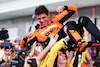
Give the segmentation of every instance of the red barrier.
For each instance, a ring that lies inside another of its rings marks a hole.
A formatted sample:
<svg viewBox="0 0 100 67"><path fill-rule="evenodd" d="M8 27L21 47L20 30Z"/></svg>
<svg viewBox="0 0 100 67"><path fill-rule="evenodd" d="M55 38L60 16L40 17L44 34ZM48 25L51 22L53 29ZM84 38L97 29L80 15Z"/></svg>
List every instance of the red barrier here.
<svg viewBox="0 0 100 67"><path fill-rule="evenodd" d="M100 46L100 43L93 43L92 46Z"/></svg>

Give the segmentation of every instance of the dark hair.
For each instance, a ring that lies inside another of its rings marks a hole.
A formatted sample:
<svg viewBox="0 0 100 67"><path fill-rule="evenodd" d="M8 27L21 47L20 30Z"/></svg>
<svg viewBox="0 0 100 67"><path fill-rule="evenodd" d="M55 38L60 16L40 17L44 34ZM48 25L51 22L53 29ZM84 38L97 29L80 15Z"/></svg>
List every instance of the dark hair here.
<svg viewBox="0 0 100 67"><path fill-rule="evenodd" d="M55 61L53 67L57 67L58 55L57 56L55 59ZM67 53L66 52L66 50L62 48L63 49L58 50L64 53L63 54Z"/></svg>
<svg viewBox="0 0 100 67"><path fill-rule="evenodd" d="M43 14L41 13L46 13L48 16L48 11L49 13L48 9L43 5L38 6L35 10L35 14L38 15Z"/></svg>
<svg viewBox="0 0 100 67"><path fill-rule="evenodd" d="M63 49L58 50L62 52L64 53L62 54L66 54L66 50L62 48Z"/></svg>
<svg viewBox="0 0 100 67"><path fill-rule="evenodd" d="M57 66L58 54L57 57L56 56L55 61L53 67L57 67Z"/></svg>
<svg viewBox="0 0 100 67"><path fill-rule="evenodd" d="M1 30L0 33L0 40L9 38L8 30Z"/></svg>

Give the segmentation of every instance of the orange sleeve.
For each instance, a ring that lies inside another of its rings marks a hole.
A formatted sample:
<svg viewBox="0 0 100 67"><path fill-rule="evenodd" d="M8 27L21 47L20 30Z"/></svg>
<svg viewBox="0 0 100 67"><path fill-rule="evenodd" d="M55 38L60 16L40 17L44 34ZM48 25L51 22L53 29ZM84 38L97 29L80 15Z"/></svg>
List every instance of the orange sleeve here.
<svg viewBox="0 0 100 67"><path fill-rule="evenodd" d="M59 21L65 16L69 13L66 9L65 11L55 16L56 17L52 20L55 21Z"/></svg>
<svg viewBox="0 0 100 67"><path fill-rule="evenodd" d="M68 8L68 10L72 10L76 12L77 11L77 7L73 5L66 5Z"/></svg>
<svg viewBox="0 0 100 67"><path fill-rule="evenodd" d="M27 39L27 43L28 42L34 38L35 36L35 35L34 33L32 37Z"/></svg>
<svg viewBox="0 0 100 67"><path fill-rule="evenodd" d="M77 7L73 5L65 5L69 8L66 10L65 10L61 13L55 16L55 18L53 18L53 21L59 21L63 19L64 19L64 21L71 17L77 10ZM71 14L71 12L72 12L72 13ZM70 13L70 14L69 15L69 13ZM67 17L67 18L66 19L66 17Z"/></svg>
<svg viewBox="0 0 100 67"><path fill-rule="evenodd" d="M23 49L24 47L25 41L23 39L25 38L23 38L20 43L20 48ZM34 33L32 37L27 39L27 43L35 37L35 35Z"/></svg>
<svg viewBox="0 0 100 67"><path fill-rule="evenodd" d="M25 41L22 39L20 43L20 48L23 49L24 47Z"/></svg>

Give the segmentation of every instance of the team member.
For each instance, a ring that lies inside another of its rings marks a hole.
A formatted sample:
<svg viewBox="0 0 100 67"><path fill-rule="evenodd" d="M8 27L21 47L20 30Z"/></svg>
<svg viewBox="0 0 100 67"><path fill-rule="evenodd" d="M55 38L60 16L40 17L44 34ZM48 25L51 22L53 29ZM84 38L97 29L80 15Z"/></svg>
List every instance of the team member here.
<svg viewBox="0 0 100 67"><path fill-rule="evenodd" d="M50 15L48 10L45 6L41 5L42 6L37 7L35 11L36 16L38 20L40 23L40 25L38 29L36 29L32 37L27 40L27 42L31 44L31 46L34 42L35 41L42 42L46 42L46 41L48 38L49 36L49 39L52 34L56 35L60 30L63 26L63 22L64 22L72 16L77 10L77 8L76 7L72 5L60 6L55 10L59 13L61 14L59 14L54 17L53 16L50 20ZM21 42L20 47L23 48L24 47L24 43L25 43L24 39L28 37L23 38L23 40Z"/></svg>
<svg viewBox="0 0 100 67"><path fill-rule="evenodd" d="M70 42L74 41L72 42L79 45L79 48L76 49L76 57L75 55L74 60L72 60L71 64L72 62L72 66L69 67L75 67L79 66L80 67L81 66L86 67L86 66L83 61L84 61L85 55L86 57L87 47L91 46L90 45L90 43L86 43L89 41L85 38L82 39L83 36L82 36L84 32L82 31L83 25L90 33L91 34L98 40L100 41L99 38L100 40L100 36L98 35L100 32L98 29L92 22L88 17L82 16L79 18L78 25L78 29L76 23L73 21L69 21L71 22L67 23L67 25L69 29L67 29L69 35L72 41ZM94 28L94 30L90 29L93 28ZM80 36L79 34L80 32ZM81 59L78 59L79 58Z"/></svg>
<svg viewBox="0 0 100 67"><path fill-rule="evenodd" d="M46 48L44 48L44 50L38 55L38 57L37 57L37 65L38 67L53 67L52 65L47 64L49 61L51 64L54 63L54 60L55 60L56 56L58 60L56 60L55 64L53 64L54 65L54 67L56 66L58 66L58 67L65 67L67 62L66 55L62 53L64 52L64 49L66 51L67 48L65 46L67 45L67 42L69 40L69 37L68 36L62 39L56 43L58 36L57 34L55 37L54 36L51 36L50 41ZM27 61L25 61L25 64L24 67L26 67L29 66L30 67L30 65L29 64L27 64ZM49 57L50 56L50 59L52 59L52 61L48 60ZM50 50L50 54L48 53L49 51ZM53 56L52 58L51 56ZM57 57L58 54L58 57ZM56 44L55 44L56 43ZM66 45L65 44L66 44ZM62 49L63 48L63 49ZM50 49L51 49L51 50ZM53 53L52 53L53 52ZM28 58L29 59L29 58ZM33 63L34 64L34 63ZM48 65L49 65L49 66Z"/></svg>
<svg viewBox="0 0 100 67"><path fill-rule="evenodd" d="M78 30L74 27L76 27L74 22L72 21L71 21L67 24L68 28L68 30L67 28L68 33L70 36L73 41L79 45L79 47L76 51L76 57L73 58L75 59L71 61L74 61L72 65L74 65L70 67L77 67L78 65L82 66L84 62L83 63L86 53L87 49L86 48L90 46L91 46L92 43L88 42L89 41L85 38L82 38L77 31ZM62 48L66 47L65 46L64 40L63 39L61 40L54 45L50 52L50 53L49 57L45 57L49 59L47 61L45 65L44 63L45 60L44 59L42 63L41 61L40 67L43 67L41 66L45 67L45 66L49 67L53 67L55 60L55 59L57 55L58 52L59 54L59 50ZM81 57L83 59L78 59L78 57ZM80 60L82 61L77 61ZM65 67L65 62L64 65ZM60 66L62 66L61 64ZM65 28L65 30L66 30L66 29ZM76 35L76 36L75 37L75 35ZM74 39L72 39L72 38L73 38ZM65 40L65 42L66 42L66 41ZM63 47L63 46L64 46L65 47ZM70 48L71 48L71 47L70 46ZM66 62L67 64L67 61ZM79 63L81 64L78 64ZM83 67L84 67L84 66L83 65Z"/></svg>

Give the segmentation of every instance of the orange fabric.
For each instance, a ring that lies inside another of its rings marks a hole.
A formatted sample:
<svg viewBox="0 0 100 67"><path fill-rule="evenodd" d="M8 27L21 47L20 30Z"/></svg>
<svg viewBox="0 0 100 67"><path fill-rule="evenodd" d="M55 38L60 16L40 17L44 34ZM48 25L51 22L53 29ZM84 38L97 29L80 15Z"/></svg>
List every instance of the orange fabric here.
<svg viewBox="0 0 100 67"><path fill-rule="evenodd" d="M70 34L73 36L76 41L79 41L81 38L82 40L82 38L78 32L74 30L69 30Z"/></svg>
<svg viewBox="0 0 100 67"><path fill-rule="evenodd" d="M25 41L22 39L20 43L20 48L23 49L24 47ZM35 33L32 37L27 39L27 43L28 42L35 37Z"/></svg>
<svg viewBox="0 0 100 67"><path fill-rule="evenodd" d="M46 37L49 37L49 39L52 34L56 35L58 32L63 26L63 25L56 21L56 22L53 23L49 25L44 28L43 28L38 32L36 33L40 34L40 35L36 35L39 41L41 34L42 36ZM39 37L38 38L38 36L39 36Z"/></svg>
<svg viewBox="0 0 100 67"><path fill-rule="evenodd" d="M34 33L32 37L27 39L27 43L28 42L34 38L36 33Z"/></svg>
<svg viewBox="0 0 100 67"><path fill-rule="evenodd" d="M81 51L82 51L87 44L88 46L88 42L84 42L86 43L82 43L81 47L77 48L76 49L76 54L78 50Z"/></svg>
<svg viewBox="0 0 100 67"><path fill-rule="evenodd" d="M25 56L23 55L23 54L19 56L21 57Z"/></svg>
<svg viewBox="0 0 100 67"><path fill-rule="evenodd" d="M76 41L77 41L79 46L81 45L81 42L78 42L81 38L82 40L82 38L78 32L74 30L69 30L70 33Z"/></svg>
<svg viewBox="0 0 100 67"><path fill-rule="evenodd" d="M79 48L76 48L76 54L78 52Z"/></svg>
<svg viewBox="0 0 100 67"><path fill-rule="evenodd" d="M84 47L88 45L88 42L84 42L84 44L83 42L79 48L76 48L76 53L77 53L79 49L80 53L84 48ZM87 67L87 65L83 62L81 66L82 67Z"/></svg>
<svg viewBox="0 0 100 67"><path fill-rule="evenodd" d="M83 67L87 67L87 65L83 62L84 63L80 66Z"/></svg>
<svg viewBox="0 0 100 67"><path fill-rule="evenodd" d="M86 42L81 44L83 45L80 47L80 51L82 51L87 44L88 46L88 43Z"/></svg>
<svg viewBox="0 0 100 67"><path fill-rule="evenodd" d="M67 66L71 63L67 63L66 66Z"/></svg>
<svg viewBox="0 0 100 67"><path fill-rule="evenodd" d="M85 43L79 42L78 42L81 38L82 40L82 38L78 32L74 30L69 30L70 33L76 41L77 41L80 48L80 51L84 49L83 48L87 45L88 45L88 42L83 42Z"/></svg>
<svg viewBox="0 0 100 67"><path fill-rule="evenodd" d="M49 36L49 39L52 34L56 35L63 26L61 23L58 22L62 19L66 19L66 20L68 19L64 18L67 14L68 16L69 11L66 10L61 13L55 16L54 18L50 19L50 21L49 21L47 26L42 28L41 24L37 30L36 29L32 37L28 39L28 41L26 42L28 42L36 36L39 42L44 42ZM77 10L77 8L75 6L71 5L66 5L69 7L67 8L76 12ZM22 42L21 45L23 44ZM72 13L72 15L73 15L73 14ZM62 23L63 23L63 22L62 21Z"/></svg>
<svg viewBox="0 0 100 67"><path fill-rule="evenodd" d="M21 40L20 44L20 48L23 49L24 47L25 41L23 40Z"/></svg>
<svg viewBox="0 0 100 67"><path fill-rule="evenodd" d="M88 42L85 42L81 44L81 47L77 48L76 49L76 54L78 50L81 51L82 51L87 44L88 46ZM80 49L79 50L79 48L80 48Z"/></svg>
<svg viewBox="0 0 100 67"><path fill-rule="evenodd" d="M34 32L36 33L36 37L37 37L38 41L42 42L46 40L48 36L50 38L50 37L52 34L56 35L58 32L63 26L61 23L58 22L65 16L66 16L69 12L66 10L60 14L55 16L54 18L50 19L50 21L48 22L48 25L46 27L42 28L42 26L40 25L39 29L37 29L37 31ZM72 5L67 5L68 6L68 9L72 10L76 12L77 11L77 7L74 6ZM52 23L51 23L52 22ZM51 24L50 24L51 23Z"/></svg>
<svg viewBox="0 0 100 67"><path fill-rule="evenodd" d="M70 12L66 10L60 14L56 16L55 17L54 21L57 20L58 21L62 19L63 17L69 13ZM72 10L76 12L77 11L77 7L72 5L67 5L68 9L68 10ZM73 14L72 13L72 15L73 15Z"/></svg>
<svg viewBox="0 0 100 67"><path fill-rule="evenodd" d="M72 5L67 5L68 9L68 10L72 10L76 12L77 11L77 7Z"/></svg>
<svg viewBox="0 0 100 67"><path fill-rule="evenodd" d="M40 53L38 50L35 50L35 56L37 57Z"/></svg>

